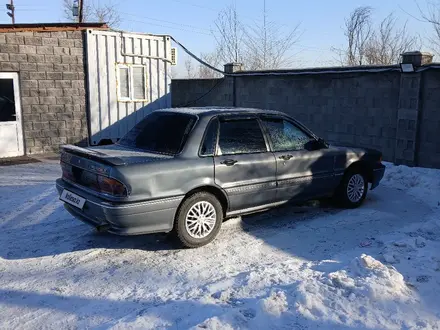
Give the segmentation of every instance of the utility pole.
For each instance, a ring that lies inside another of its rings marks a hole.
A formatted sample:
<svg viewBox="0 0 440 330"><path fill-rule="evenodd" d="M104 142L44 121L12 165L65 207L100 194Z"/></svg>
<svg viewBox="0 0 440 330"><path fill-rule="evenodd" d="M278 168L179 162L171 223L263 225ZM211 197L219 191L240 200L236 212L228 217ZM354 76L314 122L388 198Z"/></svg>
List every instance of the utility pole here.
<svg viewBox="0 0 440 330"><path fill-rule="evenodd" d="M83 6L84 0L79 0L79 23L83 23Z"/></svg>
<svg viewBox="0 0 440 330"><path fill-rule="evenodd" d="M13 0L10 0L10 4L6 4L6 8L11 11L6 12L8 13L6 14L11 17L12 21L12 24L15 24L15 9L14 5Z"/></svg>

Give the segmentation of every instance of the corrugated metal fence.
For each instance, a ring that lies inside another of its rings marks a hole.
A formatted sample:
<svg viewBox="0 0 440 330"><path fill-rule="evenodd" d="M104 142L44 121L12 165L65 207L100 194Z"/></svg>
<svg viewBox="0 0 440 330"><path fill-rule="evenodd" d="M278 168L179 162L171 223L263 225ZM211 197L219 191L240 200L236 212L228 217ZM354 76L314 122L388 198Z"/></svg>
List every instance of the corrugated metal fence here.
<svg viewBox="0 0 440 330"><path fill-rule="evenodd" d="M109 139L114 142L118 139L149 113L154 110L171 106L170 88L171 54L171 42L169 36L159 36L109 31L88 30L86 34L86 48L89 115L90 144L95 145L104 139Z"/></svg>

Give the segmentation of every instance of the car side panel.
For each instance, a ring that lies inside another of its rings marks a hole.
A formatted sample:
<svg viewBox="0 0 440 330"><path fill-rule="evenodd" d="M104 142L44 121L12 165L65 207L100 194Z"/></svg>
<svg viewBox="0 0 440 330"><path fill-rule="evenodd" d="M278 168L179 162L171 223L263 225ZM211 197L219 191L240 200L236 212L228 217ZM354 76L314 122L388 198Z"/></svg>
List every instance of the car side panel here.
<svg viewBox="0 0 440 330"><path fill-rule="evenodd" d="M247 154L223 156L218 156L214 158L215 164L215 180L216 184L226 191L229 201L229 211L234 211L271 203L276 200L276 165L274 155L270 152L264 152L266 153ZM232 159L237 161L234 165L228 166L222 163L228 159Z"/></svg>
<svg viewBox="0 0 440 330"><path fill-rule="evenodd" d="M166 198L185 195L191 190L198 187L206 185L214 185L214 166L212 157L198 157L190 158L176 157L165 162L149 163L147 167L141 164L118 168L124 181L129 183L132 188L133 198L139 201L161 198Z"/></svg>
<svg viewBox="0 0 440 330"><path fill-rule="evenodd" d="M323 150L309 151L305 150L286 152L276 152L275 155L277 158L277 173L278 193L277 200L301 200L331 194L337 186L337 181L334 175L333 168L336 155L324 149ZM288 160L284 160L279 158L288 153L294 157Z"/></svg>

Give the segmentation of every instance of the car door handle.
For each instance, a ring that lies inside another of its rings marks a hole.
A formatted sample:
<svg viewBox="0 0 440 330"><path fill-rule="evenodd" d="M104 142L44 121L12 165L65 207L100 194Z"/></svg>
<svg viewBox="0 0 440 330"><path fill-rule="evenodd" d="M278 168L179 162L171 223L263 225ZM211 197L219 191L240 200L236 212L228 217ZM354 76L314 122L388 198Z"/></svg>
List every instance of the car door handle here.
<svg viewBox="0 0 440 330"><path fill-rule="evenodd" d="M289 154L287 155L285 155L279 156L279 159L285 160L289 160L294 156Z"/></svg>
<svg viewBox="0 0 440 330"><path fill-rule="evenodd" d="M221 164L223 164L227 166L232 166L238 162L239 161L231 159L227 159L221 162Z"/></svg>

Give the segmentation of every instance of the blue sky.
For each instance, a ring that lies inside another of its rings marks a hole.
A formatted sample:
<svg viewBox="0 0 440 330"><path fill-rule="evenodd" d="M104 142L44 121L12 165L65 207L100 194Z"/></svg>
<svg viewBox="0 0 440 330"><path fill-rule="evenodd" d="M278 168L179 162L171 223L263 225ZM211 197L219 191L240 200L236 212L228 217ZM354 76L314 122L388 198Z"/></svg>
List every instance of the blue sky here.
<svg viewBox="0 0 440 330"><path fill-rule="evenodd" d="M416 0L314 0L310 1L290 0L267 0L266 4L269 20L277 22L285 29L294 28L299 22L302 34L300 40L291 52L295 53L295 67L327 66L334 64L335 54L330 50L332 46L337 47L344 47L344 37L342 29L344 18L357 6L368 5L374 8L374 20L379 21L393 11L403 25L406 20L410 29L418 32L422 37L427 36L431 33L431 28L428 24L420 22L408 15L405 11L418 15ZM200 0L112 0L121 14L122 22L118 28L131 31L165 34L170 34L195 53L211 51L215 45L215 40L209 33L220 10L233 2L233 0L218 0L214 1ZM16 9L16 19L17 23L42 22L59 22L64 21L62 6L62 0L15 0ZM263 0L235 0L239 15L244 23L249 24L262 19ZM0 23L10 23L9 17L4 13L0 19ZM183 50L179 50L180 72L184 59ZM429 50L429 44L424 44L424 50ZM422 5L426 0L417 0ZM99 0L104 4L107 0Z"/></svg>

